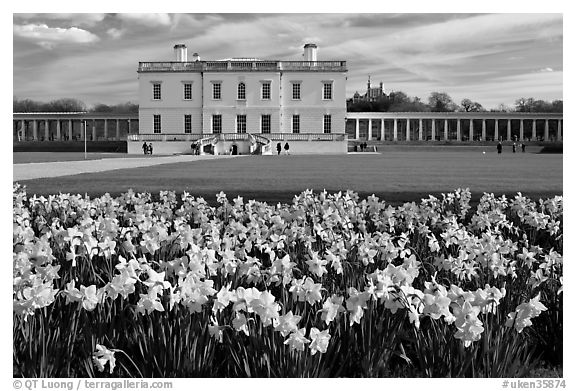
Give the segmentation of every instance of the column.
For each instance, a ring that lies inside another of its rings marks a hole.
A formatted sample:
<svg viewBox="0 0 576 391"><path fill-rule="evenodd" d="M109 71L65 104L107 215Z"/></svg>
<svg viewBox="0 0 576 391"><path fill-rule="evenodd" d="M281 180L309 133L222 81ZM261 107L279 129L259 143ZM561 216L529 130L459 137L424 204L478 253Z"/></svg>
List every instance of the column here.
<svg viewBox="0 0 576 391"><path fill-rule="evenodd" d="M495 141L500 141L498 125L499 124L499 120L497 119L495 119L495 126L494 137Z"/></svg>
<svg viewBox="0 0 576 391"><path fill-rule="evenodd" d="M120 124L119 119L116 119L116 139L117 141L120 140Z"/></svg>
<svg viewBox="0 0 576 391"><path fill-rule="evenodd" d="M532 126L532 141L535 141L537 136L536 129L536 119L533 119Z"/></svg>
<svg viewBox="0 0 576 391"><path fill-rule="evenodd" d="M130 134L131 132L131 119L128 119L127 122L127 133Z"/></svg>
<svg viewBox="0 0 576 391"><path fill-rule="evenodd" d="M444 140L447 141L448 141L448 121L446 118L444 121Z"/></svg>
<svg viewBox="0 0 576 391"><path fill-rule="evenodd" d="M93 119L92 122L92 141L96 141L96 126L97 122L96 119Z"/></svg>
<svg viewBox="0 0 576 391"><path fill-rule="evenodd" d="M461 141L461 119L458 118L457 121L457 133L456 138L457 136L457 141Z"/></svg>
<svg viewBox="0 0 576 391"><path fill-rule="evenodd" d="M59 141L61 140L61 120L57 120L56 123L56 140Z"/></svg>
<svg viewBox="0 0 576 391"><path fill-rule="evenodd" d="M397 124L397 120L395 117L394 121L393 132L393 141L397 141L398 139L398 131Z"/></svg>
<svg viewBox="0 0 576 391"><path fill-rule="evenodd" d="M47 141L49 140L49 122L50 121L46 120L43 122L45 123L44 136L44 140Z"/></svg>
<svg viewBox="0 0 576 391"><path fill-rule="evenodd" d="M87 127L87 121L85 120L80 120L80 139L81 141L85 141L85 136L87 132L86 125Z"/></svg>
<svg viewBox="0 0 576 391"><path fill-rule="evenodd" d="M108 120L106 119L104 119L104 139L107 140L108 136Z"/></svg>
<svg viewBox="0 0 576 391"><path fill-rule="evenodd" d="M524 130L523 121L525 120L521 119L520 120L520 131L519 129L520 135L520 140L521 142L524 141Z"/></svg>
<svg viewBox="0 0 576 391"><path fill-rule="evenodd" d="M544 139L544 141L549 141L549 121L547 118L545 121Z"/></svg>
<svg viewBox="0 0 576 391"><path fill-rule="evenodd" d="M435 122L435 119L432 119L431 122L432 122L431 131L431 135L432 141L435 141L436 139Z"/></svg>
<svg viewBox="0 0 576 391"><path fill-rule="evenodd" d="M355 139L358 140L359 138L359 120L357 117L355 120Z"/></svg>
<svg viewBox="0 0 576 391"><path fill-rule="evenodd" d="M511 121L509 118L507 121L507 141L512 141L511 130Z"/></svg>
<svg viewBox="0 0 576 391"><path fill-rule="evenodd" d="M422 141L423 139L423 120L421 119L419 119L419 140Z"/></svg>
<svg viewBox="0 0 576 391"><path fill-rule="evenodd" d="M482 121L482 141L486 141L486 121L484 118Z"/></svg>
<svg viewBox="0 0 576 391"><path fill-rule="evenodd" d="M406 130L406 141L410 141L410 120L408 117L407 121Z"/></svg>
<svg viewBox="0 0 576 391"><path fill-rule="evenodd" d="M21 124L18 134L18 141L23 141L25 138L26 125L26 121L22 119Z"/></svg>
<svg viewBox="0 0 576 391"><path fill-rule="evenodd" d="M557 141L562 141L562 120L559 119L558 121L557 132Z"/></svg>
<svg viewBox="0 0 576 391"><path fill-rule="evenodd" d="M474 132L473 119L470 119L469 122L469 141L474 141Z"/></svg>
<svg viewBox="0 0 576 391"><path fill-rule="evenodd" d="M38 120L33 120L33 140L36 141L38 140Z"/></svg>
<svg viewBox="0 0 576 391"><path fill-rule="evenodd" d="M384 141L385 139L385 126L384 128L385 123L383 118L380 120L381 124L381 141Z"/></svg>
<svg viewBox="0 0 576 391"><path fill-rule="evenodd" d="M372 119L369 119L368 122L368 134L367 138L368 140L372 140Z"/></svg>

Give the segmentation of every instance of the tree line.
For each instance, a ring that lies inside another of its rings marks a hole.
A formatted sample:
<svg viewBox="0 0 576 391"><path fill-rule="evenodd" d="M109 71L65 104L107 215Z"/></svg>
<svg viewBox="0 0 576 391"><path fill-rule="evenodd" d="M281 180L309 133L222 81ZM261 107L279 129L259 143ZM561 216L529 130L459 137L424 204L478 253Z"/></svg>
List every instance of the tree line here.
<svg viewBox="0 0 576 391"><path fill-rule="evenodd" d="M87 112L110 113L138 113L139 105L131 102L122 103L114 105L108 105L100 103L89 107L83 102L77 99L71 98L65 98L49 101L51 102L42 102L29 99L21 99L13 98L13 112L18 113L41 112Z"/></svg>
<svg viewBox="0 0 576 391"><path fill-rule="evenodd" d="M347 100L347 112L454 112L458 111L471 112L487 111L496 112L526 112L563 113L563 100L555 100L550 102L533 98L520 98L516 100L513 108L502 104L495 108L487 110L479 103L467 98L456 104L446 92L432 92L428 98L427 102L423 102L419 97L410 97L402 91L394 91L371 102L361 100L356 102L351 99ZM139 105L131 102L110 105L99 103L89 107L82 101L72 98L65 98L44 102L35 101L30 99L21 99L13 98L13 112L23 113L28 112L87 112L110 113L138 113Z"/></svg>
<svg viewBox="0 0 576 391"><path fill-rule="evenodd" d="M458 112L483 112L487 111L494 112L526 112L559 113L563 113L563 100L555 100L550 102L533 98L520 98L516 100L513 107L502 104L495 108L487 110L479 103L467 98L463 99L458 105L446 92L432 92L428 98L427 102L423 102L419 97L410 97L405 93L401 91L394 91L384 95L371 102L362 100L354 102L353 98L347 100L347 112Z"/></svg>

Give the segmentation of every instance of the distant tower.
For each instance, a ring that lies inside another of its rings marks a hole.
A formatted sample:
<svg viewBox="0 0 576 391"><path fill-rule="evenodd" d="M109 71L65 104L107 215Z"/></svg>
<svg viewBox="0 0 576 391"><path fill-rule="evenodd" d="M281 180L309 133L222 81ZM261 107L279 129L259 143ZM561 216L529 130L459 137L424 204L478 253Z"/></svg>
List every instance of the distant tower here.
<svg viewBox="0 0 576 391"><path fill-rule="evenodd" d="M370 79L370 75L368 76L367 89L367 99L370 95L371 83Z"/></svg>

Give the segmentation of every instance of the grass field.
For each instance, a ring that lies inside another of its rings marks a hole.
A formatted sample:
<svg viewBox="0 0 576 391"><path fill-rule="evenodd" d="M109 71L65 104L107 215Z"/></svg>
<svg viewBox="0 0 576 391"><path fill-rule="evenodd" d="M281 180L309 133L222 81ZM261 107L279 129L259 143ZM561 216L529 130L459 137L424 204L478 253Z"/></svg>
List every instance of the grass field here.
<svg viewBox="0 0 576 391"><path fill-rule="evenodd" d="M85 160L85 156L83 152L13 152L13 164L34 163L46 162L69 161L76 161ZM89 152L86 156L86 160L92 160L116 158L137 158L146 157L153 158L157 156L153 155L130 155L123 153L109 153Z"/></svg>
<svg viewBox="0 0 576 391"><path fill-rule="evenodd" d="M187 191L211 201L219 191L223 191L230 197L241 196L245 198L271 202L290 202L294 195L306 189L337 191L351 189L363 196L374 194L391 203L415 201L430 194L436 195L462 187L469 187L475 200L485 192L513 195L519 192L534 198L562 195L562 154L504 153L500 156L491 150L484 154L479 150L462 150L389 151L379 155L308 156L248 156L230 159L171 164L46 179L22 181L27 187L29 194L86 193L96 196L107 192L116 195L131 188L138 192L148 191L154 194L162 190Z"/></svg>

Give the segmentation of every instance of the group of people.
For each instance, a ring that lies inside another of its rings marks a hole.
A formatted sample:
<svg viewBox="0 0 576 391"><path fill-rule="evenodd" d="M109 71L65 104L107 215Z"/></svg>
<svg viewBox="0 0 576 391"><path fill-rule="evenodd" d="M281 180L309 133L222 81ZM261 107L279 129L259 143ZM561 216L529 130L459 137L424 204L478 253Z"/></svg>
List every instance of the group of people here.
<svg viewBox="0 0 576 391"><path fill-rule="evenodd" d="M360 148L360 152L362 152L366 151L368 146L366 142L362 142L364 143L356 144L354 146L354 152L358 152L358 145Z"/></svg>
<svg viewBox="0 0 576 391"><path fill-rule="evenodd" d="M145 141L142 146L143 152L145 155L148 154L152 155L153 151L153 148L152 143L147 144Z"/></svg>
<svg viewBox="0 0 576 391"><path fill-rule="evenodd" d="M498 154L501 154L503 149L502 143L500 141L497 146L497 150ZM515 153L516 153L517 145L515 142L512 145L512 152ZM523 143L521 143L521 149L524 154L526 147L527 146Z"/></svg>
<svg viewBox="0 0 576 391"><path fill-rule="evenodd" d="M278 156L279 155L280 155L282 150L282 146L280 142L278 142L276 146ZM284 145L284 150L286 155L289 155L289 144L286 142Z"/></svg>

